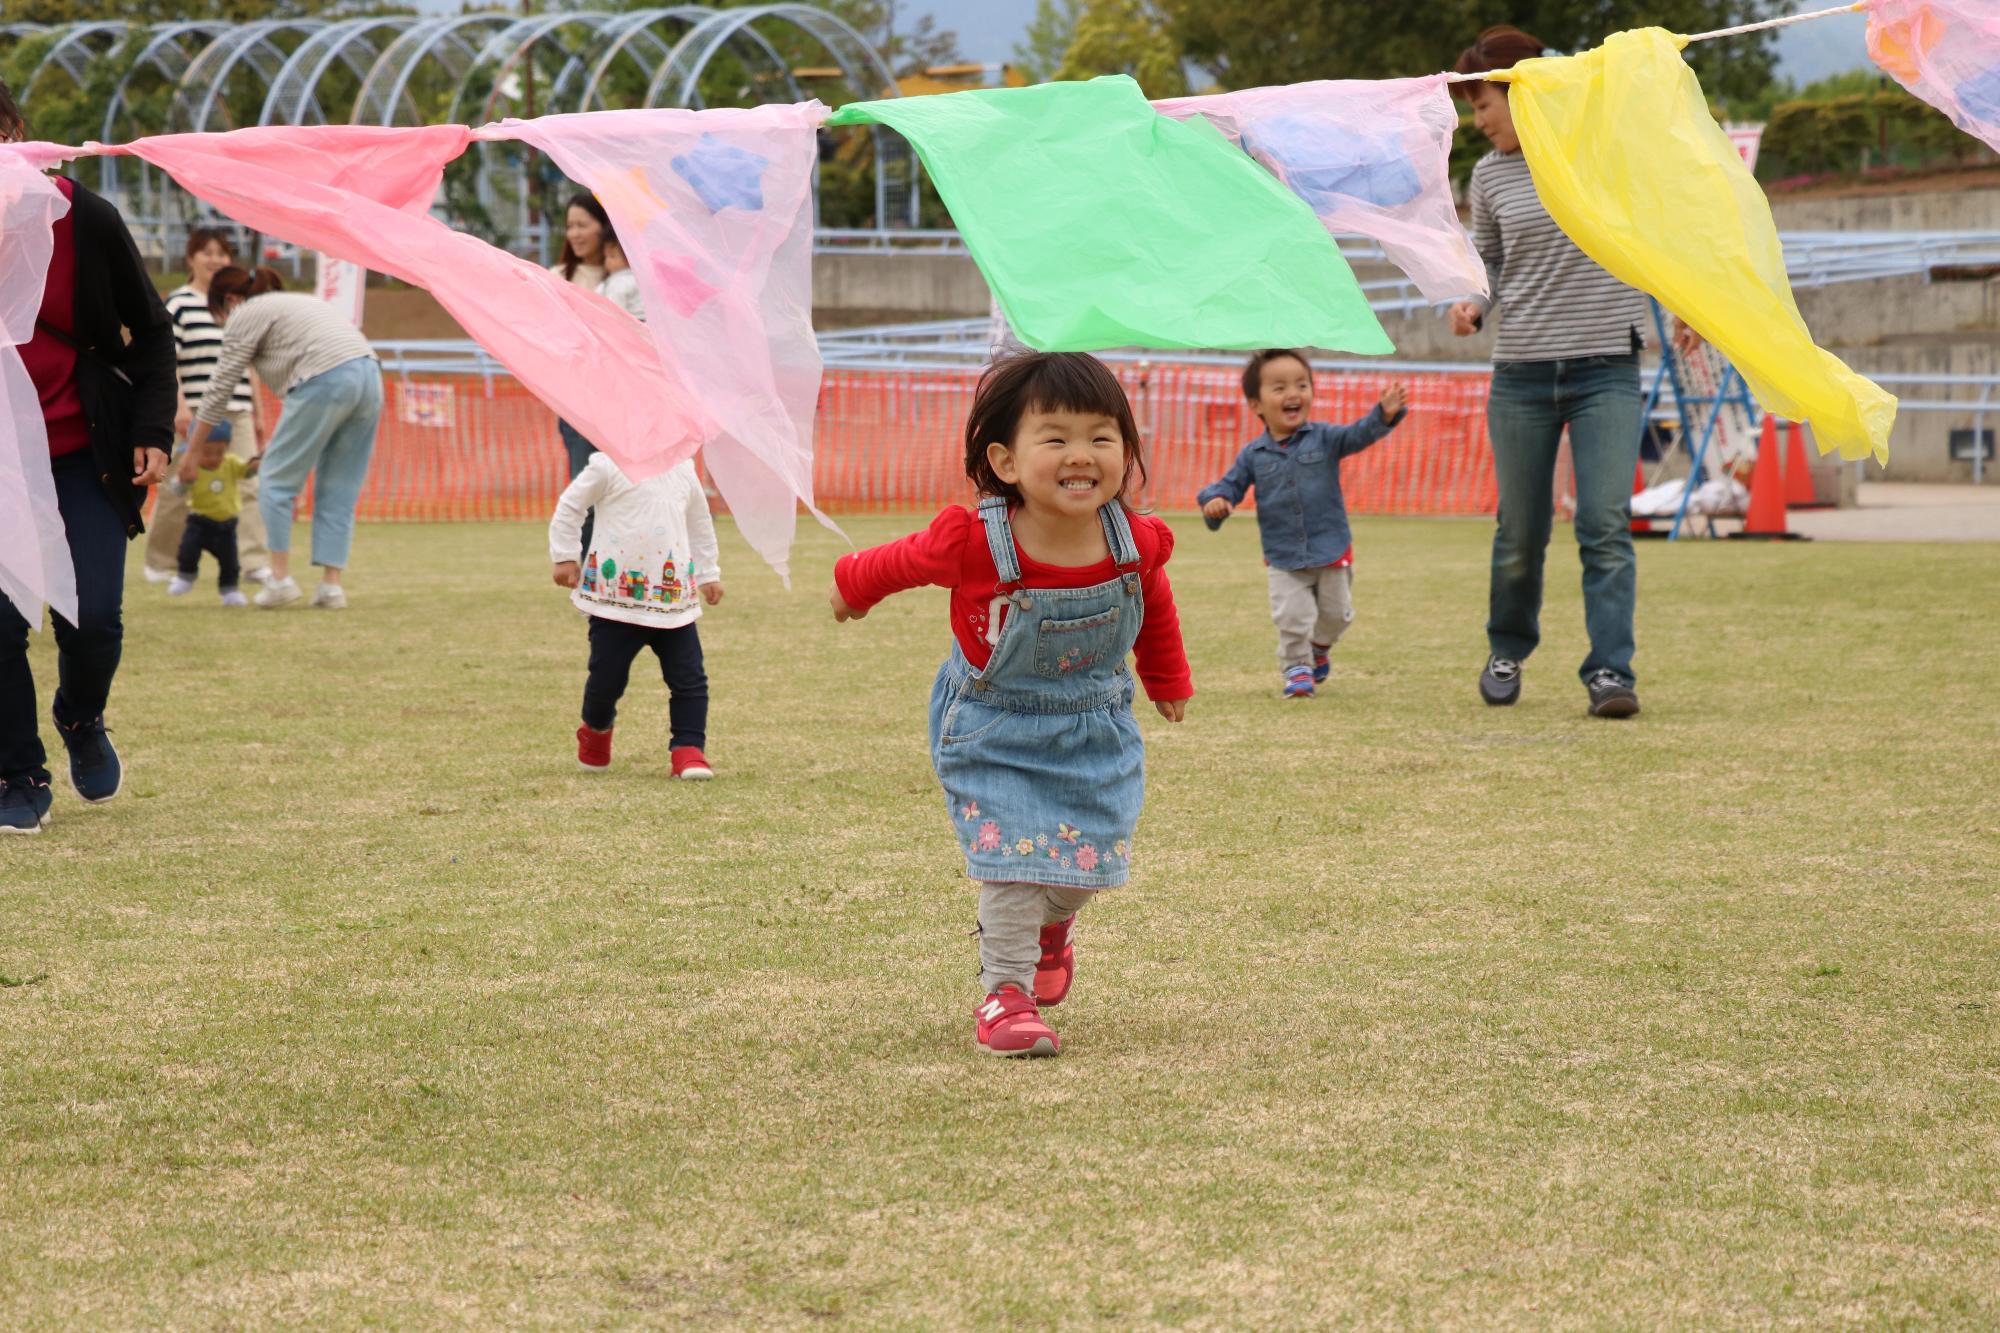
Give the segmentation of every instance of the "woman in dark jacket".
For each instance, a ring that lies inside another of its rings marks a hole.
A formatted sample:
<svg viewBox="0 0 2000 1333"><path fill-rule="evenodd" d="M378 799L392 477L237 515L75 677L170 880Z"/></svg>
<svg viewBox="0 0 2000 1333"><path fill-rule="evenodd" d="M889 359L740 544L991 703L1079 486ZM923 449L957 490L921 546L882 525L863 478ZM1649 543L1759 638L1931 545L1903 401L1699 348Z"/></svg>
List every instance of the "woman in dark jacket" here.
<svg viewBox="0 0 2000 1333"><path fill-rule="evenodd" d="M105 732L103 714L121 654L125 546L139 532L146 489L164 477L176 405L175 355L171 323L123 221L108 203L72 180L56 178L71 208L55 225L55 244L35 337L20 350L40 398L49 440L55 489L74 568L78 599L77 623L53 617L61 683L53 698L53 720L68 752L71 783L85 802L109 801L122 788L122 765ZM0 599L0 833L34 833L46 826L52 798L27 651L29 625L11 604ZM0 140L24 141L27 127L8 89L0 82Z"/></svg>

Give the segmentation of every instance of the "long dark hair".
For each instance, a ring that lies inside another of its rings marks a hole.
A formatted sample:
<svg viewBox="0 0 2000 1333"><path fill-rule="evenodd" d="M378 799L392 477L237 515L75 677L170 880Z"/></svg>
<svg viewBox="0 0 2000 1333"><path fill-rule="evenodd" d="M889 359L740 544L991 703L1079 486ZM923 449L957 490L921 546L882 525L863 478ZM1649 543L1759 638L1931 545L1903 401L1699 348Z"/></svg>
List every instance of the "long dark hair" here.
<svg viewBox="0 0 2000 1333"><path fill-rule="evenodd" d="M593 193L581 192L572 196L565 207L564 213L565 221L570 208L580 208L589 213L602 229L602 245L616 244L617 240L615 230L605 210ZM576 269L583 261L565 237L561 261L565 280L572 280Z"/></svg>
<svg viewBox="0 0 2000 1333"><path fill-rule="evenodd" d="M1143 488L1148 476L1141 439L1128 398L1118 380L1102 362L1087 354L1026 352L997 359L981 377L965 428L965 472L981 496L1003 496L1013 505L1022 501L1017 487L998 478L986 453L989 443L1011 446L1022 417L1032 411L1064 411L1101 414L1116 421L1124 441L1125 477L1117 498L1121 500L1134 488L1134 473Z"/></svg>
<svg viewBox="0 0 2000 1333"><path fill-rule="evenodd" d="M27 122L15 101L10 89L4 80L0 80L0 141L10 141L27 138Z"/></svg>
<svg viewBox="0 0 2000 1333"><path fill-rule="evenodd" d="M1454 66L1454 71L1461 74L1474 74L1511 68L1521 61L1542 56L1546 48L1541 40L1512 25L1499 25L1485 29L1473 44L1462 52ZM1479 88L1487 85L1484 79L1451 84L1452 94L1470 103ZM1499 84L1503 92L1507 85Z"/></svg>
<svg viewBox="0 0 2000 1333"><path fill-rule="evenodd" d="M259 267L254 274L232 264L218 271L211 280L207 301L209 310L218 323L224 319L230 297L251 297L284 289L284 282L281 274L269 267Z"/></svg>

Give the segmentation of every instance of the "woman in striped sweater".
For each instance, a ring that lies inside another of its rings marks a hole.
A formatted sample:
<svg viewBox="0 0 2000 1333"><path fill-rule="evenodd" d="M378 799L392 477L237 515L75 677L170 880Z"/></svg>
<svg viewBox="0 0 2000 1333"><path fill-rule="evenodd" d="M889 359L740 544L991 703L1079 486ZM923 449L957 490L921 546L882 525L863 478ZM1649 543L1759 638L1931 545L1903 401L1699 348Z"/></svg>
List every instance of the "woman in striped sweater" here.
<svg viewBox="0 0 2000 1333"><path fill-rule="evenodd" d="M192 426L194 406L204 397L218 359L224 333L207 308L209 285L214 275L235 262L227 234L217 228L199 227L190 231L185 250L189 281L166 296L165 306L173 325L180 399L175 425L177 439L185 441ZM159 491L148 531L144 568L145 578L154 583L166 583L178 572L178 551L190 504L183 488L164 485ZM257 506L256 479L247 477L238 487L244 506L238 528L238 551L244 577L261 584L270 573L263 520ZM229 452L247 460L256 454L253 390L246 376L228 402Z"/></svg>
<svg viewBox="0 0 2000 1333"><path fill-rule="evenodd" d="M1544 562L1553 520L1553 482L1558 446L1567 427L1578 493L1575 520L1590 650L1580 669L1594 717L1629 717L1640 711L1633 669L1636 566L1628 509L1641 441L1643 404L1638 360L1650 314L1647 298L1597 265L1564 234L1540 201L1511 119L1506 83L1471 81L1452 86L1472 107L1476 126L1494 146L1471 174L1470 199L1474 240L1488 271L1492 296L1458 303L1450 312L1454 334L1467 337L1479 330L1495 304L1505 308L1496 340L1487 415L1500 500L1491 571L1487 662L1479 681L1481 697L1490 705L1510 705L1520 696L1522 664L1539 642ZM1455 69L1464 75L1500 70L1546 53L1540 40L1512 27L1494 27L1461 54Z"/></svg>

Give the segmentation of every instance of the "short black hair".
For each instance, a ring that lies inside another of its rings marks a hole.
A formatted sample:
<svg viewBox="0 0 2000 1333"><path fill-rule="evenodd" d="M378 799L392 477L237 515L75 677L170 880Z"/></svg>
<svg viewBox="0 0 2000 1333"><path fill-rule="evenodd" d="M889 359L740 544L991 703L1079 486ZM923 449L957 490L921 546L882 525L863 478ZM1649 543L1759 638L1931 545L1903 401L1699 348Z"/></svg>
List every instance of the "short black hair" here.
<svg viewBox="0 0 2000 1333"><path fill-rule="evenodd" d="M1311 362L1302 350L1293 348L1274 348L1253 352L1245 366L1242 378L1242 387L1245 398L1253 403L1261 397L1263 368L1271 361L1288 358L1295 359L1305 367L1309 383L1314 375Z"/></svg>
<svg viewBox="0 0 2000 1333"><path fill-rule="evenodd" d="M1032 411L1065 411L1100 414L1116 421L1123 439L1126 469L1118 500L1132 490L1135 471L1142 487L1148 474L1136 421L1127 395L1114 374L1097 358L1081 353L1024 352L1002 357L987 367L979 382L965 428L966 474L981 496L1002 496L1015 505L1022 501L1017 487L998 478L987 455L987 445L996 442L1011 446L1022 417Z"/></svg>

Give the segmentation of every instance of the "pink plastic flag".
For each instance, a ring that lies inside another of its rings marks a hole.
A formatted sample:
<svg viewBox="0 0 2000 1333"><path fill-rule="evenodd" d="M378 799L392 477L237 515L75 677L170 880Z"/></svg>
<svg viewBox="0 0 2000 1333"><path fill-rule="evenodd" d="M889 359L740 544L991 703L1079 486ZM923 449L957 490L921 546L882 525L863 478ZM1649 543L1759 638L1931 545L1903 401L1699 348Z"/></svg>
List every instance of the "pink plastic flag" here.
<svg viewBox="0 0 2000 1333"><path fill-rule="evenodd" d="M1430 300L1438 303L1488 293L1487 275L1456 213L1448 172L1449 152L1459 121L1442 74L1421 78L1375 81L1321 81L1154 102L1159 112L1179 119L1201 114L1310 205L1330 233L1360 235L1375 240Z"/></svg>
<svg viewBox="0 0 2000 1333"><path fill-rule="evenodd" d="M134 155L168 172L182 186L246 226L423 287L526 387L605 451L634 479L649 477L693 456L710 423L684 382L667 373L647 332L606 299L582 291L537 265L442 224L425 212L447 163L462 153L472 134L465 126L409 127L320 126L255 128L219 134L157 136L101 151Z"/></svg>
<svg viewBox="0 0 2000 1333"><path fill-rule="evenodd" d="M1877 65L1915 95L1944 112L1959 128L2000 152L2000 9L1989 0L1870 0L1867 36L1868 51Z"/></svg>
<svg viewBox="0 0 2000 1333"><path fill-rule="evenodd" d="M74 624L78 614L75 577L53 483L47 435L38 395L18 349L33 338L53 248L53 224L70 208L67 200L42 171L70 154L43 144L0 144L0 589L33 629L41 626L45 605Z"/></svg>
<svg viewBox="0 0 2000 1333"><path fill-rule="evenodd" d="M612 111L504 121L479 133L518 139L545 151L564 174L590 188L603 204L637 279L648 312L647 329L670 376L699 395L710 428L702 456L747 540L783 575L800 501L811 507L813 423L822 365L811 322L813 213L812 178L817 155L816 130L829 113L817 102L742 109Z"/></svg>

